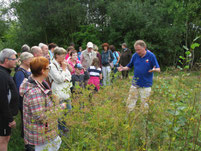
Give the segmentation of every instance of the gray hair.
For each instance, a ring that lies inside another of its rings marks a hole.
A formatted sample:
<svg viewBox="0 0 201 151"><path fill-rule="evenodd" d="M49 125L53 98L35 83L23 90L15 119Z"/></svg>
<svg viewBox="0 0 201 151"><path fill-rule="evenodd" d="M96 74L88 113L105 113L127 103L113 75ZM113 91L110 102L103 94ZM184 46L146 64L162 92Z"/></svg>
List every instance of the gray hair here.
<svg viewBox="0 0 201 151"><path fill-rule="evenodd" d="M41 49L45 46L49 47L47 45L43 43L39 43L39 45L38 45Z"/></svg>
<svg viewBox="0 0 201 151"><path fill-rule="evenodd" d="M122 43L122 46L125 46L127 49L127 44L126 43Z"/></svg>
<svg viewBox="0 0 201 151"><path fill-rule="evenodd" d="M60 47L56 47L54 50L54 57L56 60L56 55L60 55L67 54L67 52L64 48Z"/></svg>
<svg viewBox="0 0 201 151"><path fill-rule="evenodd" d="M42 49L41 48L37 46L33 46L31 49L31 53L34 54L38 52L38 50Z"/></svg>
<svg viewBox="0 0 201 151"><path fill-rule="evenodd" d="M31 53L27 52L23 52L20 56L20 61L22 62L30 58L34 57Z"/></svg>
<svg viewBox="0 0 201 151"><path fill-rule="evenodd" d="M17 54L15 50L8 48L3 49L0 53L0 63L4 64L2 63L4 63L6 58L10 58L12 55L16 55Z"/></svg>
<svg viewBox="0 0 201 151"><path fill-rule="evenodd" d="M140 45L142 47L146 48L146 43L142 40L138 40L134 43L134 47L138 45Z"/></svg>
<svg viewBox="0 0 201 151"><path fill-rule="evenodd" d="M26 44L24 44L21 49L22 52L30 52L30 47Z"/></svg>
<svg viewBox="0 0 201 151"><path fill-rule="evenodd" d="M98 51L98 46L94 44L94 48L93 46L94 51Z"/></svg>

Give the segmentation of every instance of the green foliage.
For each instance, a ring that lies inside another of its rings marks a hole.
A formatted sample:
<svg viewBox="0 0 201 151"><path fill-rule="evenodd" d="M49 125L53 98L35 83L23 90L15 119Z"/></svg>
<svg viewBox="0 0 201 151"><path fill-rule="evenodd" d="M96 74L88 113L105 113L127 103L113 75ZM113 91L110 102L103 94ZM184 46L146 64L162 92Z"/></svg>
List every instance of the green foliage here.
<svg viewBox="0 0 201 151"><path fill-rule="evenodd" d="M201 37L198 37L194 39L192 45L191 43L190 50L187 46L183 46L183 47L186 51L185 52L185 56L179 56L179 60L180 58L179 62L182 66L183 67L178 66L178 68L182 70L183 69L191 69L193 66L194 56L194 52L195 48L201 46L199 45L201 44L194 42L200 38Z"/></svg>
<svg viewBox="0 0 201 151"><path fill-rule="evenodd" d="M99 31L98 30L95 26L96 25L90 24L92 25L84 25L80 26L80 30L79 32L75 32L71 35L72 39L75 39L73 40L76 44L80 44L78 45L83 47L81 48L86 48L87 41L88 42L90 41L97 45L100 45L101 43L99 39L100 35Z"/></svg>
<svg viewBox="0 0 201 151"><path fill-rule="evenodd" d="M130 113L127 112L126 101L131 82L131 80L122 80L118 79L114 81L112 85L100 89L99 93L92 93L92 89L89 88L74 96L72 100L73 109L64 116L60 117L66 121L66 127L70 130L67 135L62 137L62 145L60 150L120 150L124 151L139 150L147 150L152 151L159 150L163 151L170 150L201 150L201 143L200 126L201 122L200 89L201 88L199 76L200 72L196 73L175 72L173 69L174 72L165 72L155 77L154 84L152 90L152 94L149 100L149 109L148 114L142 107L141 109L139 101L134 111ZM22 142L19 138L18 127L14 132L11 140L9 150L16 150L16 147L21 148ZM18 146L13 146L16 140L20 142Z"/></svg>
<svg viewBox="0 0 201 151"><path fill-rule="evenodd" d="M1 47L8 46L19 51L22 44L26 43L31 46L36 45L41 42L46 43L54 42L66 48L71 42L75 43L77 49L80 45L85 48L87 41L94 41L99 47L101 43L107 42L116 46L118 50L121 49L120 44L124 42L128 44L129 48L133 50L133 45L136 40L141 39L145 40L149 49L155 53L161 67L168 66L176 66L178 62L178 58L185 55L185 49L183 49L183 45L190 49L194 37L200 36L201 28L201 14L200 10L201 2L196 0L185 0L181 2L176 0L165 0L161 1L145 0L95 0L91 1L87 0L67 0L63 1L57 0L45 0L41 1L37 0L21 0L17 1L13 1L7 10L8 12L12 9L17 18L17 20L8 24L10 29L2 28L5 32L0 33L0 38L3 43ZM201 53L199 51L195 51L193 65L200 62ZM198 39L197 43L201 43L201 39ZM5 12L6 9L1 9ZM3 25L5 25L3 20Z"/></svg>

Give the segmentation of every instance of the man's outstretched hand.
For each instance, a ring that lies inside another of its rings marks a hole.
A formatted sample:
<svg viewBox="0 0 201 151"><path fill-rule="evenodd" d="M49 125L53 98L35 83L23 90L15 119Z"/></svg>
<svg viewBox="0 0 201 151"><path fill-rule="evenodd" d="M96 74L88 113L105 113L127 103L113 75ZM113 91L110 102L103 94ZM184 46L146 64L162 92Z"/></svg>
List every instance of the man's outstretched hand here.
<svg viewBox="0 0 201 151"><path fill-rule="evenodd" d="M156 68L154 65L153 69L152 69L147 72L160 72L160 68Z"/></svg>
<svg viewBox="0 0 201 151"><path fill-rule="evenodd" d="M121 64L119 68L118 66L117 68L119 72L123 71L123 66Z"/></svg>

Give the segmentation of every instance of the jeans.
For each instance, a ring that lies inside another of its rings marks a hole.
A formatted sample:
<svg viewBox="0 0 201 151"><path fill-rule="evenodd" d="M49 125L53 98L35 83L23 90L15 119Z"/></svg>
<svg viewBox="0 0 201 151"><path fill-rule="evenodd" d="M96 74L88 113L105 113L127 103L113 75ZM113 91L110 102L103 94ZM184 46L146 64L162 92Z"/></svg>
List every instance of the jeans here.
<svg viewBox="0 0 201 151"><path fill-rule="evenodd" d="M109 66L102 66L103 80L103 84L104 86L109 85L110 85L110 79L111 67Z"/></svg>
<svg viewBox="0 0 201 151"><path fill-rule="evenodd" d="M113 71L114 75L118 70L117 67L119 67L119 65L114 65Z"/></svg>

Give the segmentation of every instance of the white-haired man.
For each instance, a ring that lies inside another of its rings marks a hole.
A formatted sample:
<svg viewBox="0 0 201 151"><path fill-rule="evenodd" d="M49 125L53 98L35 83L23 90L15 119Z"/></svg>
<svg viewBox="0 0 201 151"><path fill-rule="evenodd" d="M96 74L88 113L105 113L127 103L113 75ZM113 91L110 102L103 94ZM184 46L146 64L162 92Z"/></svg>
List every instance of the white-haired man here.
<svg viewBox="0 0 201 151"><path fill-rule="evenodd" d="M121 66L117 69L120 71L124 71L129 70L133 67L134 67L134 71L133 82L129 92L128 101L127 99L127 104L129 112L133 110L135 106L138 99L138 96L140 96L142 104L142 107L148 108L149 107L148 103L148 99L150 95L153 81L153 72L160 72L160 68L157 60L154 54L148 50L146 48L146 44L143 40L139 40L135 42L134 47L136 51L136 52L132 57L130 63L126 66L125 67Z"/></svg>
<svg viewBox="0 0 201 151"><path fill-rule="evenodd" d="M7 151L7 146L10 139L11 132L11 128L14 128L16 125L16 123L13 117L13 116L17 115L18 111L18 94L17 89L12 77L10 76L11 70L9 69L17 67L16 66L17 61L16 54L17 54L14 50L8 48L4 49L0 52L0 151Z"/></svg>
<svg viewBox="0 0 201 151"><path fill-rule="evenodd" d="M42 49L43 55L43 56L49 60L50 62L50 57L48 47L47 45L43 43L39 43L39 47Z"/></svg>

